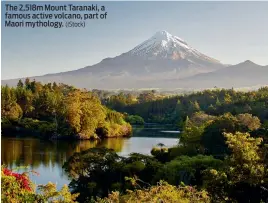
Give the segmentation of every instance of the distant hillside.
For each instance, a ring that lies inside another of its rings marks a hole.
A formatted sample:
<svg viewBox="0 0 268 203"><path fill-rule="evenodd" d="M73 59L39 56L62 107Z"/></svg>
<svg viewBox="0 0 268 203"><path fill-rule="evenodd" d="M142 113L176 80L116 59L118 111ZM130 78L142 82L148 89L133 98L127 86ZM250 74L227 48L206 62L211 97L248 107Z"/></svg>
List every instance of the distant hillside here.
<svg viewBox="0 0 268 203"><path fill-rule="evenodd" d="M166 86L172 87L176 87L178 86L182 88L210 88L215 86L220 88L245 87L257 86L268 85L268 66L261 66L254 63L250 61L245 61L245 62L235 65L224 68L213 72L200 74L180 80L165 81Z"/></svg>

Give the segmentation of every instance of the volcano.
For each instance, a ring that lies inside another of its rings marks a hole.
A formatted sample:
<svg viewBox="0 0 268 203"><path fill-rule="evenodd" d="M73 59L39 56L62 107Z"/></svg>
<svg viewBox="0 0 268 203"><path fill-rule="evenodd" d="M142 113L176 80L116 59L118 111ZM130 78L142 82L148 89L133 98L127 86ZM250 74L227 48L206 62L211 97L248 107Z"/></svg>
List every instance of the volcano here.
<svg viewBox="0 0 268 203"><path fill-rule="evenodd" d="M54 82L72 85L80 88L95 89L104 89L108 90L115 89L130 89L163 88L168 89L193 87L193 88L205 86L207 88L216 86L215 82L224 87L226 77L231 76L233 81L235 76L239 77L239 81L243 81L244 86L247 79L251 80L248 84L253 85L257 82L255 78L249 78L245 71L253 72L256 76L255 71L260 71L263 77L268 77L262 74L267 72L267 68L257 68L252 63L243 63L238 66L247 66L240 74L236 74L238 69L231 66L226 65L215 59L206 55L195 49L184 40L165 31L159 31L149 38L129 51L125 52L118 56L111 58L106 58L94 65L71 71L32 77L29 78L43 83ZM7 84L12 86L16 85L19 79L5 80L1 82ZM227 86L239 86L239 82L236 82L235 85L230 84L230 79ZM220 83L217 81L221 80L221 72L225 76ZM233 76L232 71L236 71ZM243 75L247 76L243 80Z"/></svg>

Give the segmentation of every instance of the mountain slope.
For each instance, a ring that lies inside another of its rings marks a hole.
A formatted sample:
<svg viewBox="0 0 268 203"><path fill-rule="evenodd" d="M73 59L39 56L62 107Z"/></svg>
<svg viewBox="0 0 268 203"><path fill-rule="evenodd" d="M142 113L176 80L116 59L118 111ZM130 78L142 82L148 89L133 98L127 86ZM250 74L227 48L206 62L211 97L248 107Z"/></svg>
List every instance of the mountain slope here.
<svg viewBox="0 0 268 203"><path fill-rule="evenodd" d="M262 85L268 85L268 66L261 66L249 61L244 62L233 66L227 66L222 64L217 60L203 54L189 45L188 43L178 37L172 35L165 31L159 31L151 37L129 51L113 58L107 58L95 65L72 71L53 74L48 74L43 76L31 77L30 78L44 83L53 82L63 83L73 85L80 88L97 89L130 89L153 88L171 89L182 88L207 88L220 87L224 88L239 87L246 87ZM19 79L5 80L1 84L7 84L12 86L16 85Z"/></svg>
<svg viewBox="0 0 268 203"><path fill-rule="evenodd" d="M152 84L159 81L173 79L179 79L195 75L201 73L205 73L217 70L226 67L218 61L201 53L193 48L180 38L172 35L165 31L161 31L156 33L150 38L131 50L116 57L103 59L100 63L77 70L54 74L50 74L42 76L32 77L31 78L45 83L54 81L73 85L83 88L115 89L120 88L153 88ZM4 84L15 85L19 79L1 81Z"/></svg>
<svg viewBox="0 0 268 203"><path fill-rule="evenodd" d="M222 88L243 87L260 86L264 85L268 85L268 66L261 66L254 63L250 61L246 61L241 63L218 70L213 72L207 73L198 74L194 76L182 79L183 80L171 80L165 82L166 86L172 87L176 87L178 86L182 88L206 88L217 87Z"/></svg>

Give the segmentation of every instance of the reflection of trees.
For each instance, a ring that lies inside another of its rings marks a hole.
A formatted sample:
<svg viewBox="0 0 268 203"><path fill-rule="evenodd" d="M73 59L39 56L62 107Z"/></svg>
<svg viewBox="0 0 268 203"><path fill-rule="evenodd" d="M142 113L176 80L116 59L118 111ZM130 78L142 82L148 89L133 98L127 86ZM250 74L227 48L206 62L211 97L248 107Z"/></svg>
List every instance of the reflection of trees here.
<svg viewBox="0 0 268 203"><path fill-rule="evenodd" d="M31 140L23 139L10 139L2 138L1 143L1 153L2 163L7 164L10 168L14 164L18 166L22 165L21 164L21 160L25 160L22 162L26 165L30 165L32 159L33 153L31 149L36 148L36 142L32 142Z"/></svg>
<svg viewBox="0 0 268 203"><path fill-rule="evenodd" d="M91 148L95 147L98 143L98 141L80 141L76 144L75 151L76 152L80 152L88 149Z"/></svg>
<svg viewBox="0 0 268 203"><path fill-rule="evenodd" d="M46 167L53 166L51 167L58 166L60 169L64 163L71 156L76 152L80 152L94 147L106 147L112 149L119 153L123 148L124 140L123 138L106 139L101 142L93 141L79 141L75 142L71 141L57 141L53 142L49 141L45 141L33 138L26 138L22 139L18 138L12 138L2 137L1 149L1 153L2 163L7 165L9 168L13 168L17 166L29 166L33 169L35 169L42 165Z"/></svg>
<svg viewBox="0 0 268 203"><path fill-rule="evenodd" d="M112 138L106 139L100 142L94 141L53 141L46 141L34 138L12 138L2 137L1 150L2 163L6 164L9 168L13 168L17 166L29 166L33 169L39 168L41 164L46 167L53 167L58 166L60 169L70 156L72 156L75 152L79 152L95 147L105 147L113 149L117 152L122 152L123 147L126 143L126 139L122 138ZM145 137L155 135L153 136L157 137L157 135L170 137L170 134L166 133L160 133L165 128L171 130L171 126L152 126L138 127L133 128L133 134L137 137Z"/></svg>
<svg viewBox="0 0 268 203"><path fill-rule="evenodd" d="M121 152L125 141L125 139L119 138L111 138L109 139L105 139L96 146L99 147L104 147L115 150L115 152Z"/></svg>

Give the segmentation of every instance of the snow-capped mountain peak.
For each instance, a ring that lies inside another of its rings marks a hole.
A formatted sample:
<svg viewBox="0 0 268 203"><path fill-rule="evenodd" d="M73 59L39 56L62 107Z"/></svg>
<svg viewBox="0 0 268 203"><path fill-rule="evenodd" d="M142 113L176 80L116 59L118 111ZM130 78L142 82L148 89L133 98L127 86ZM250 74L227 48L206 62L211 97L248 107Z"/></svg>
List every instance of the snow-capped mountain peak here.
<svg viewBox="0 0 268 203"><path fill-rule="evenodd" d="M179 44L187 48L189 48L187 43L183 40L176 36L171 35L171 34L164 30L163 31L159 31L154 34L150 39L150 40L155 42L159 42L161 41L163 45L163 46L167 46L168 44L168 42L172 42L176 44L174 45Z"/></svg>
<svg viewBox="0 0 268 203"><path fill-rule="evenodd" d="M182 39L169 33L168 32L163 30L164 31L159 31L155 33L152 37L137 46L129 52L129 54L137 56L141 56L149 59L164 58L174 60L178 60L185 59L191 61L195 61L195 59L212 62L214 63L218 63L220 62L203 54L198 51L190 46L189 44Z"/></svg>

